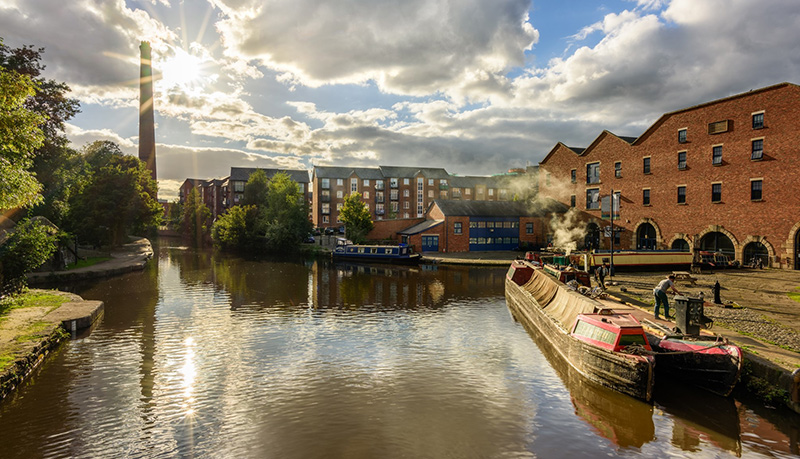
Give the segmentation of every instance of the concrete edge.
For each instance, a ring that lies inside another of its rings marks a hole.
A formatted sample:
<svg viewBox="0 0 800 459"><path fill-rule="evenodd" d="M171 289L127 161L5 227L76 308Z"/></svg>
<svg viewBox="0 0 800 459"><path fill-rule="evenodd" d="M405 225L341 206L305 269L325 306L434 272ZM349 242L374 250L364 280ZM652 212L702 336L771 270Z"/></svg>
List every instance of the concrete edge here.
<svg viewBox="0 0 800 459"><path fill-rule="evenodd" d="M19 358L0 375L0 402L23 383L42 362L68 337L93 326L102 315L104 311L104 303L100 301L74 301L62 303L60 307L46 315L44 319L56 325L50 334L42 338L27 355Z"/></svg>

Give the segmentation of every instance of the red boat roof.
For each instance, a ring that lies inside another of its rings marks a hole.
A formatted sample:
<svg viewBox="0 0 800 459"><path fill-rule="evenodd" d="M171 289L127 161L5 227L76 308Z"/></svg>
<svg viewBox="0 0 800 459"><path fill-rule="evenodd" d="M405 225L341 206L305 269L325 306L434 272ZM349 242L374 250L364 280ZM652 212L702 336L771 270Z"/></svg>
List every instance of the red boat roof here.
<svg viewBox="0 0 800 459"><path fill-rule="evenodd" d="M627 328L642 328L641 323L629 313L620 314L616 313L600 312L601 313L589 314L582 314L578 317L583 317L588 322L601 326L605 324L611 325L622 329Z"/></svg>

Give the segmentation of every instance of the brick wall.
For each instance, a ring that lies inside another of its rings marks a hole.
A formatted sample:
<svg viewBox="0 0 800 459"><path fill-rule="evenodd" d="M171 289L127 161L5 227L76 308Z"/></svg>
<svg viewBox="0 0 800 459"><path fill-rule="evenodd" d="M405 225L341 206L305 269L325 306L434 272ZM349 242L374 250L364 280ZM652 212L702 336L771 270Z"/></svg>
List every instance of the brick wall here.
<svg viewBox="0 0 800 459"><path fill-rule="evenodd" d="M623 248L636 248L636 231L644 224L650 224L656 229L658 248L669 248L675 239L683 239L696 248L705 234L716 231L728 236L734 244L737 258L742 260L744 245L755 240L767 246L774 266L778 256L784 265L786 257L795 258L794 239L800 223L800 86L782 84L666 114L632 144L605 131L580 155L559 143L541 164L540 190L566 204L573 193L578 207L599 220L600 210L585 210L587 188L598 188L601 195L608 195L612 190L621 192L622 198L619 225L625 229L621 240ZM600 184L586 185L586 164L600 162ZM750 198L752 179L763 180L763 199L755 201ZM750 160L753 139L763 139L763 160ZM728 120L727 132L709 135L709 123ZM764 128L752 129L752 114L764 111ZM722 165L712 165L713 146L722 146ZM721 201L712 203L711 192L713 183L721 183ZM678 152L686 152L686 168L680 171L678 167ZM678 186L686 189L686 204L677 203ZM643 172L644 157L650 157L650 174ZM622 164L621 178L614 175L614 162ZM686 129L686 143L679 143L678 130ZM650 194L650 205L643 204L643 192L646 188ZM569 181L572 168L577 170L577 183ZM546 173L550 174L550 186L545 185ZM606 246L609 239L601 238Z"/></svg>

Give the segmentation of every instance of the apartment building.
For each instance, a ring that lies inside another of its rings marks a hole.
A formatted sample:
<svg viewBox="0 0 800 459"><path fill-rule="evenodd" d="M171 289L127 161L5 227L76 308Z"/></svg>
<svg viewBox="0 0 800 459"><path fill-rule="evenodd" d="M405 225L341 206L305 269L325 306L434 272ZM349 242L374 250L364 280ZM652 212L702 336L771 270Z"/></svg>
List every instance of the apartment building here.
<svg viewBox="0 0 800 459"><path fill-rule="evenodd" d="M610 211L601 209L602 199L614 195L619 199L619 218L613 224L622 231L615 234L615 247L646 250L673 249L697 252L702 250L723 252L743 262L759 257L766 266L800 269L800 160L800 86L782 83L664 114L638 138L621 137L605 130L587 148L573 148L559 142L539 164L539 186L542 193L581 211L590 225L585 244L603 248L610 248L610 232L602 234L601 230L610 226Z"/></svg>
<svg viewBox="0 0 800 459"><path fill-rule="evenodd" d="M434 200L467 200L494 201L509 200L513 198L509 183L516 174L484 177L472 177L451 175L444 168L422 168L389 166L363 167L315 166L312 173L313 202L312 207L312 221L316 227L331 227L340 225L339 214L345 197L352 193L360 193L375 221L390 219L415 219L424 218L426 211Z"/></svg>
<svg viewBox="0 0 800 459"><path fill-rule="evenodd" d="M308 171L302 170L289 170L258 168L231 167L230 176L218 179L186 179L179 189L179 200L182 204L192 189L197 189L204 202L212 212L212 217L215 219L226 210L231 207L239 204L244 195L244 188L252 173L258 170L263 170L269 179L279 172L287 173L290 178L298 184L310 207L312 200L311 189Z"/></svg>

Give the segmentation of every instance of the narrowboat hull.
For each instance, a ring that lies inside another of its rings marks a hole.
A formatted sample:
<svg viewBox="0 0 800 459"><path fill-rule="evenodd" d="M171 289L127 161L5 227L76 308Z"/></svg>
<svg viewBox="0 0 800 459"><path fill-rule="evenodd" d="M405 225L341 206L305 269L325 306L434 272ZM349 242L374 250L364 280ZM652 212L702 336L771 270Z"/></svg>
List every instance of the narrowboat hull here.
<svg viewBox="0 0 800 459"><path fill-rule="evenodd" d="M692 385L722 396L729 396L740 379L743 361L741 349L737 346L725 343L720 343L715 337L707 336L692 336L660 337L648 334L648 339L656 354L656 376L659 383L677 381Z"/></svg>
<svg viewBox="0 0 800 459"><path fill-rule="evenodd" d="M650 401L653 393L654 377L654 360L653 356L625 354L604 349L573 337L562 327L560 323L550 316L541 308L532 294L506 277L505 293L507 304L513 316L531 335L543 337L558 355L580 374L591 381L639 399Z"/></svg>
<svg viewBox="0 0 800 459"><path fill-rule="evenodd" d="M339 244L332 250L332 256L334 259L363 262L373 262L403 264L419 264L421 261L421 254L413 252L406 246L363 245L349 244Z"/></svg>

